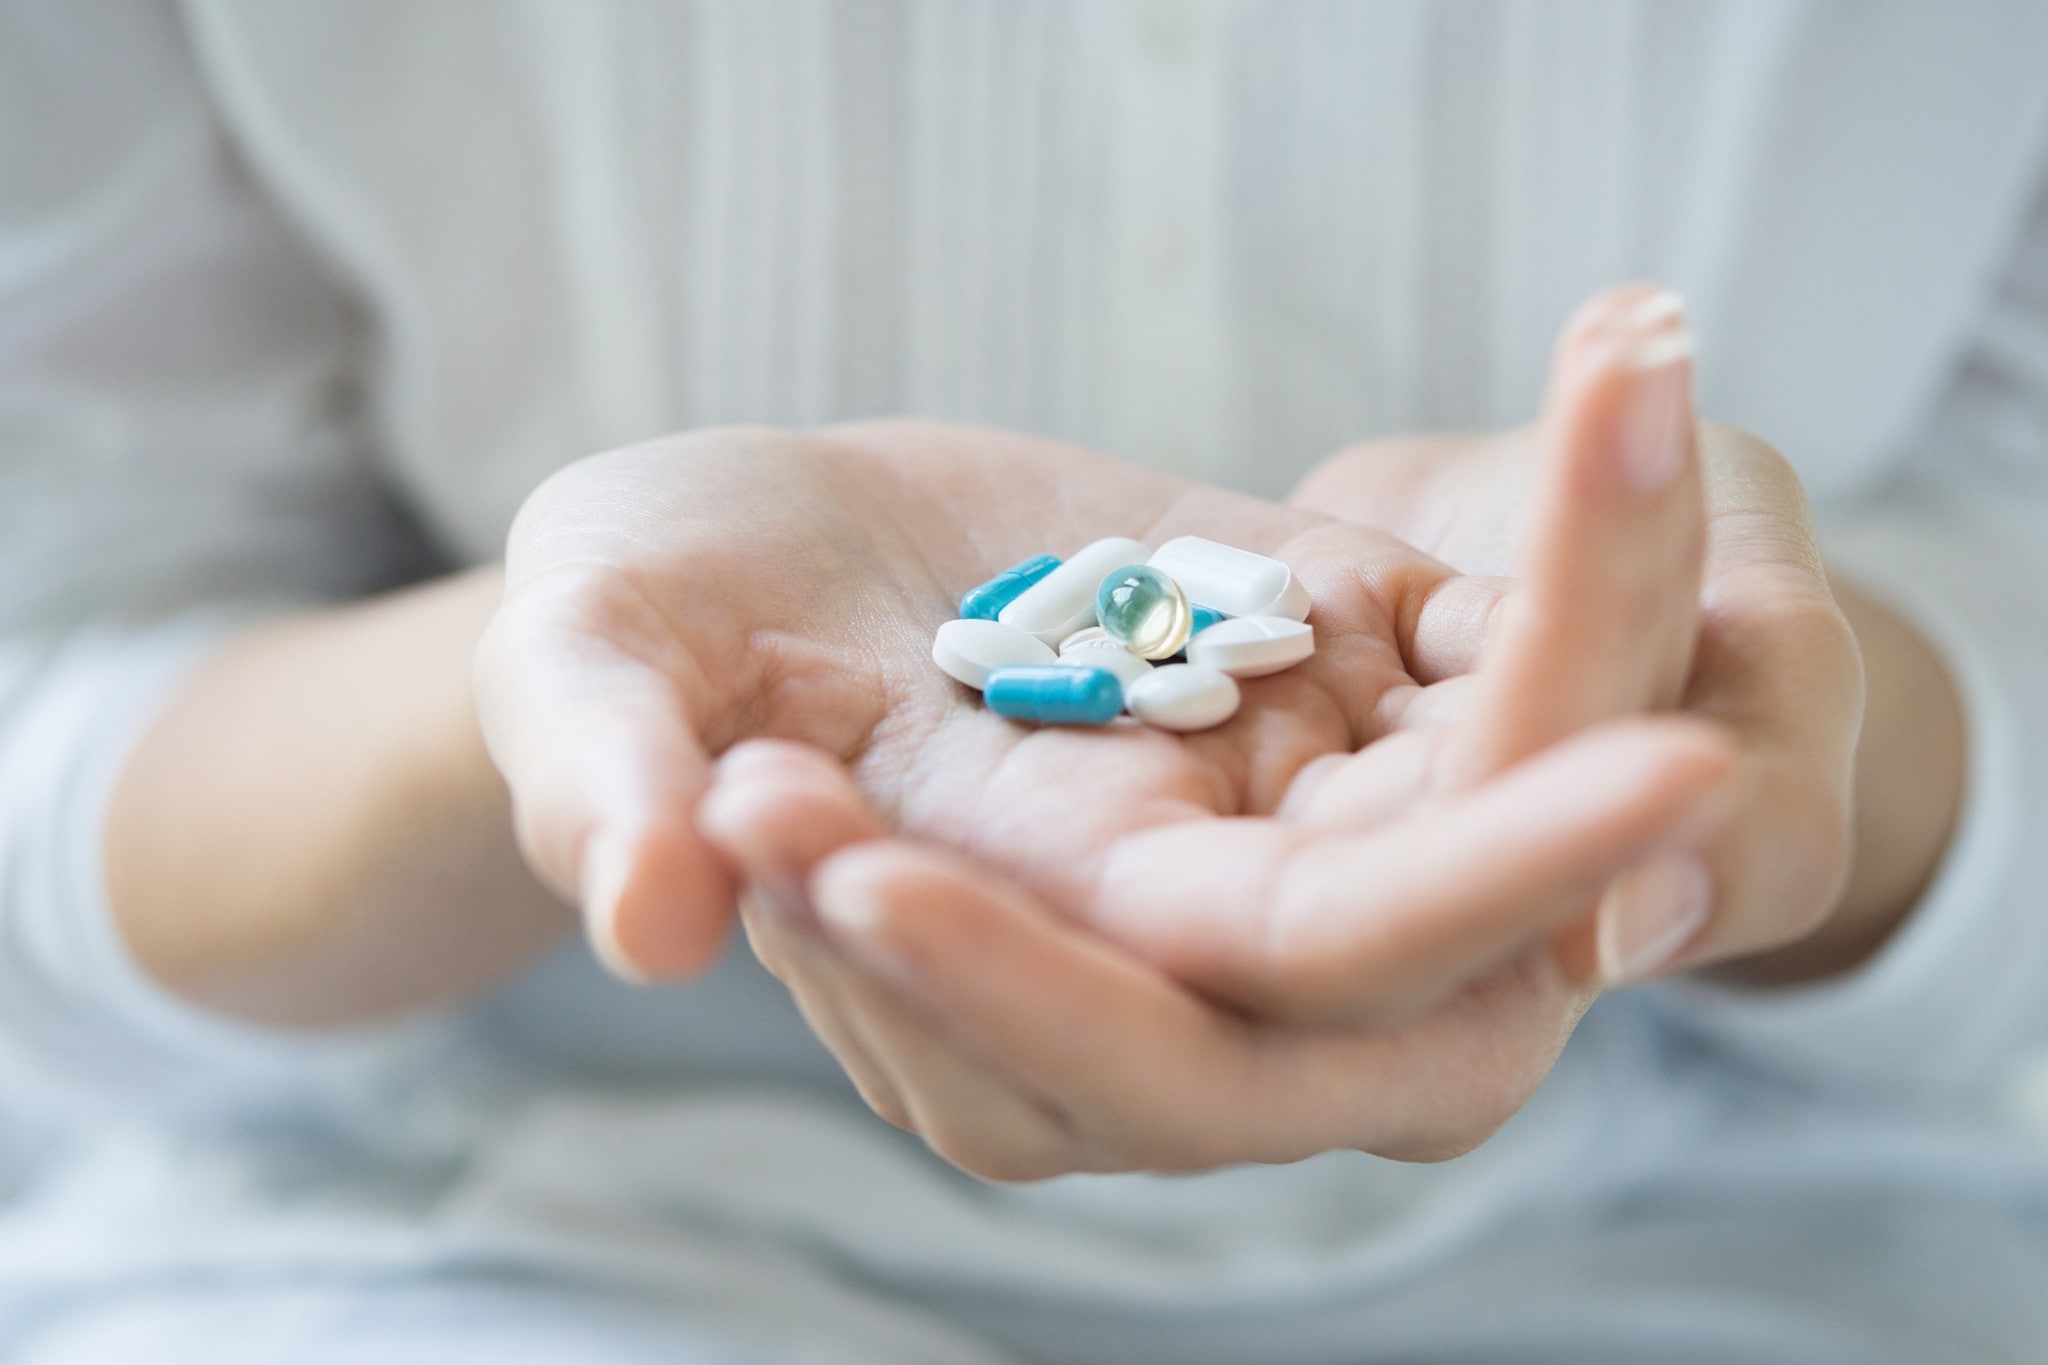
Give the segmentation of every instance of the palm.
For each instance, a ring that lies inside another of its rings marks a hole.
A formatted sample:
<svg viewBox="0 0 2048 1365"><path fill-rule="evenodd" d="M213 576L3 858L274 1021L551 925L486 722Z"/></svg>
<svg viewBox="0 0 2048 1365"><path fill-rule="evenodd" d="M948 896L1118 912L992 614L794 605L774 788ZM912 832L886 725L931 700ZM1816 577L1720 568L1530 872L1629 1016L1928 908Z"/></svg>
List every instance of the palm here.
<svg viewBox="0 0 2048 1365"><path fill-rule="evenodd" d="M807 437L694 438L621 452L555 482L523 513L514 572L531 582L566 567L581 579L576 612L554 618L610 667L641 669L681 696L705 747L714 753L748 737L796 738L854 766L868 795L902 830L972 851L1078 913L1109 847L1132 832L1209 815L1269 814L1310 759L1359 749L1382 733L1374 709L1390 690L1409 684L1397 629L1407 602L1448 577L1442 566L1376 532L1173 479L1057 443L981 430L894 423ZM1024 728L996 717L929 663L929 639L963 590L1038 549L1065 550L1112 532L1153 538L1197 533L1282 555L1315 590L1323 650L1305 667L1248 685L1244 717L1211 733L1183 738L1125 723L1100 731Z"/></svg>

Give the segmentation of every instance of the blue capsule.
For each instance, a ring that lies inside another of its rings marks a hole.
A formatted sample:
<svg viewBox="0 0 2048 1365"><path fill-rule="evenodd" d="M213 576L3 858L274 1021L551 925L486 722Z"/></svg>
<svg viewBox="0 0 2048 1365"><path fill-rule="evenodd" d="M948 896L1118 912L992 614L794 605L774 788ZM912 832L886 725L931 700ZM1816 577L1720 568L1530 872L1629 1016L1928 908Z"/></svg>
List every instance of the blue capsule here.
<svg viewBox="0 0 2048 1365"><path fill-rule="evenodd" d="M994 578L968 591L959 603L959 616L968 619L995 620L1004 607L1059 566L1061 562L1057 557L1042 554L1016 564Z"/></svg>
<svg viewBox="0 0 2048 1365"><path fill-rule="evenodd" d="M1123 686L1115 675L1103 669L1062 665L1024 665L997 668L989 673L983 693L988 708L1009 719L1047 724L1102 725L1115 718L1123 708Z"/></svg>

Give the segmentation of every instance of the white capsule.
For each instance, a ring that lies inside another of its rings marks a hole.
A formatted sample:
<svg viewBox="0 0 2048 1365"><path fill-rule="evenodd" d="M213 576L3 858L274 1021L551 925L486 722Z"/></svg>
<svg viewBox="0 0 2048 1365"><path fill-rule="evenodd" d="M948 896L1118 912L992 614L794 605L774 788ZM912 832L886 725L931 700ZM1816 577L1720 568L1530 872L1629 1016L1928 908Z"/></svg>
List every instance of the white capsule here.
<svg viewBox="0 0 2048 1365"><path fill-rule="evenodd" d="M1315 650L1313 628L1306 623L1275 616L1252 616L1227 619L1203 630L1188 644L1187 657L1189 664L1210 668L1240 679L1260 677L1286 670L1312 656Z"/></svg>
<svg viewBox="0 0 2048 1365"><path fill-rule="evenodd" d="M1144 542L1113 536L1088 545L1004 607L996 618L1002 623L1025 632L1050 645L1095 622L1095 597L1104 577L1118 568L1143 563L1150 552Z"/></svg>
<svg viewBox="0 0 2048 1365"><path fill-rule="evenodd" d="M1234 679L1212 669L1183 664L1160 666L1125 687L1125 704L1130 713L1146 723L1165 729L1185 732L1204 730L1222 724L1237 712L1241 694Z"/></svg>
<svg viewBox="0 0 2048 1365"><path fill-rule="evenodd" d="M943 671L961 683L981 691L984 687L989 673L997 667L1054 664L1057 660L1051 648L1028 634L995 621L962 618L946 622L936 632L932 649L933 660Z"/></svg>
<svg viewBox="0 0 2048 1365"><path fill-rule="evenodd" d="M1191 602L1234 617L1267 615L1299 621L1307 617L1311 604L1308 592L1284 562L1199 537L1183 536L1166 543L1146 562L1175 580Z"/></svg>
<svg viewBox="0 0 2048 1365"><path fill-rule="evenodd" d="M1133 654L1103 633L1095 638L1083 639L1091 633L1084 631L1064 644L1059 651L1058 662L1064 665L1098 668L1115 674L1127 693L1134 681L1153 671L1153 664Z"/></svg>

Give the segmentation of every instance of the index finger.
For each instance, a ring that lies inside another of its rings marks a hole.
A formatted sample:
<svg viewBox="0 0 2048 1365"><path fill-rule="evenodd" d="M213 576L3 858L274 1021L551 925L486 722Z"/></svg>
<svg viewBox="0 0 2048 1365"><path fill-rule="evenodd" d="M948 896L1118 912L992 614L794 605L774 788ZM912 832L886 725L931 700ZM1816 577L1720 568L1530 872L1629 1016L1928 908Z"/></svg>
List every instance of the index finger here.
<svg viewBox="0 0 2048 1365"><path fill-rule="evenodd" d="M1590 302L1566 329L1559 344L1539 440L1543 462L1529 514L1521 585L1500 608L1481 665L1480 696L1439 763L1438 778L1451 790L1483 779L1590 723L1678 702L1691 659L1706 531L1691 394L1691 344L1676 294L1637 284L1609 291Z"/></svg>

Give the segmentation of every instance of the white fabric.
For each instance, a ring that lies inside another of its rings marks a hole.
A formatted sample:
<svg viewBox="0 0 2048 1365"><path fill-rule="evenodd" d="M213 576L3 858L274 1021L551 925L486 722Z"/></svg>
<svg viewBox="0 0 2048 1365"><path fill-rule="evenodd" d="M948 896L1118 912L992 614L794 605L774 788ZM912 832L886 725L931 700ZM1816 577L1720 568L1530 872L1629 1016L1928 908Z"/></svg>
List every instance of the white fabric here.
<svg viewBox="0 0 2048 1365"><path fill-rule="evenodd" d="M2048 1166L1997 1115L2048 1046L2040 818L2048 744L2033 715L2048 698L2048 215L2029 206L2048 154L2048 10L2024 4L1567 4L946 0L503 3L9 0L0 6L0 1113L0 1353L22 1361L527 1358L735 1360L2030 1360L2048 1344ZM1535 400L1550 331L1582 293L1630 274L1670 279L1692 300L1706 408L1780 443L1820 495L1840 560L1890 592L1943 642L1969 695L1973 766L1966 819L1941 882L1893 946L1845 981L1767 996L1686 984L1602 1002L1533 1106L1471 1158L1417 1169L1348 1154L1190 1179L1077 1179L999 1191L962 1178L862 1112L771 981L742 957L688 989L632 994L569 953L464 1018L309 1042L208 1019L157 992L124 957L98 882L98 820L113 771L159 701L237 618L493 554L524 492L576 455L676 426L911 411L1049 431L1187 472L1275 492L1332 446L1376 431L1520 421Z"/></svg>

